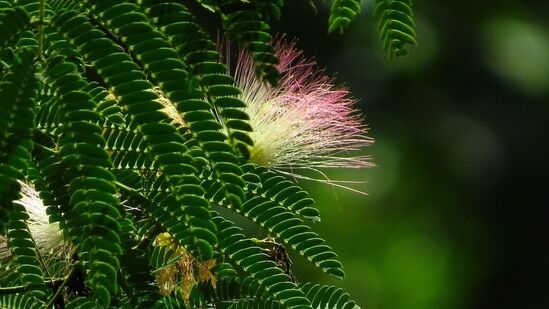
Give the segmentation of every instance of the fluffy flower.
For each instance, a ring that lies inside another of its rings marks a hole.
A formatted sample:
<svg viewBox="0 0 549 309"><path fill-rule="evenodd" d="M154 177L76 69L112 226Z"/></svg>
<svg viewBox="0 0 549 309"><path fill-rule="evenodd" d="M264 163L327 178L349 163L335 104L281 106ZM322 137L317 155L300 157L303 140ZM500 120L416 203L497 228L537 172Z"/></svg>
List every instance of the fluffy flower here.
<svg viewBox="0 0 549 309"><path fill-rule="evenodd" d="M20 182L21 188L21 198L15 202L25 207L29 217L27 222L30 232L37 247L42 255L51 255L49 254L60 255L63 253L67 253L69 249L69 245L64 242L62 233L59 227L58 223L50 223L46 212L46 208L43 203L34 187L24 182ZM10 257L10 253L5 239L0 239L0 261Z"/></svg>
<svg viewBox="0 0 549 309"><path fill-rule="evenodd" d="M304 57L302 52L296 49L295 43L287 43L279 39L275 45L276 53L280 60L278 68L282 76L278 86L271 87L256 77L252 58L245 51L239 54L235 71L235 82L242 92L239 98L247 104L246 111L250 117L250 123L254 130L250 135L254 142L251 152L251 161L259 165L282 171L291 172L298 169L311 169L316 171L320 168L358 168L372 166L367 156L350 156L350 154L372 143L372 139L366 136L367 130L355 106L356 100L350 97L349 92L346 88L334 86L334 81L317 68L315 62Z"/></svg>

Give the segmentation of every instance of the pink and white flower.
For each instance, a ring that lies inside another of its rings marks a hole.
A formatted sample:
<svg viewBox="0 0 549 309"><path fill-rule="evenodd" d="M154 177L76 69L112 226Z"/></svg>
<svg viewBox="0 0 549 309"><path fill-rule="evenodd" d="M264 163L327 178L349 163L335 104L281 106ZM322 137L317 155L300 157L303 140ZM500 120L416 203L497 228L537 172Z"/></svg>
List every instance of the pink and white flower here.
<svg viewBox="0 0 549 309"><path fill-rule="evenodd" d="M251 161L259 165L286 172L300 169L341 168L359 168L373 166L368 156L353 154L374 141L366 135L368 130L355 106L356 100L350 96L348 89L334 86L334 80L326 76L323 71L318 69L315 62L304 57L303 52L296 49L295 42L288 43L278 39L274 44L276 53L280 60L278 67L282 77L277 87L272 87L256 77L252 57L246 52L240 52L235 71L236 85L243 91L239 98L247 104L246 111L250 117L250 123L254 130L250 135L255 144L251 150Z"/></svg>

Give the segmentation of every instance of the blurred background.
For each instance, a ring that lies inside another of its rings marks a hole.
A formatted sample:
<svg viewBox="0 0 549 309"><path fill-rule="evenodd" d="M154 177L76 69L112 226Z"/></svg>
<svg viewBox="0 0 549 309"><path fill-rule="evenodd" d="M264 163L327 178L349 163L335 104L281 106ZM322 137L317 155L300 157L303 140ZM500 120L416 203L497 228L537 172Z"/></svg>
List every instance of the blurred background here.
<svg viewBox="0 0 549 309"><path fill-rule="evenodd" d="M415 1L418 45L409 48L409 55L389 61L381 51L376 31L377 21L372 15L372 1L364 1L363 12L344 35L327 35L328 5L323 1L316 1L317 14L308 1L287 0L282 20L274 23L273 30L299 38L298 46L309 56L314 56L327 73L350 88L366 115L375 144L364 151L372 156L377 167L369 170L331 172L333 179L366 180L358 189L367 192L367 196L319 184L303 182L317 201L323 220L314 227L338 253L346 271L345 281L335 280L317 271L298 257L294 257L294 272L301 280L329 283L342 287L364 308L549 308L548 233L542 230L547 220L543 210L549 206L547 197L549 117L549 1Z"/></svg>

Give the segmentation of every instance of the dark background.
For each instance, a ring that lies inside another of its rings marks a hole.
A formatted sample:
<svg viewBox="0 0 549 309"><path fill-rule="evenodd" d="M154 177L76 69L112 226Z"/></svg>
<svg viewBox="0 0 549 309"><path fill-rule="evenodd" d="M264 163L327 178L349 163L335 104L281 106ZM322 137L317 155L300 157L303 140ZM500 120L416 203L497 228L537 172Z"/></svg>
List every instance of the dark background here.
<svg viewBox="0 0 549 309"><path fill-rule="evenodd" d="M308 1L287 0L282 19L274 23L273 32L283 32L300 39L298 45L309 56L314 56L327 73L349 87L364 111L376 143L364 152L373 155L377 168L355 171L335 171L329 174L336 179L367 180L365 184L355 187L370 194L365 196L320 184L304 183L316 199L324 221L314 227L339 254L347 273L345 280L338 281L318 272L298 257L294 258L294 271L300 280L325 282L344 287L362 308L549 308L547 233L543 228L548 224L544 210L549 206L547 195L549 115L549 1L415 1L418 45L409 48L409 55L389 61L380 49L376 28L377 20L372 17L371 1L365 1L362 14L344 35L327 35L327 5L317 0L318 14L312 9Z"/></svg>

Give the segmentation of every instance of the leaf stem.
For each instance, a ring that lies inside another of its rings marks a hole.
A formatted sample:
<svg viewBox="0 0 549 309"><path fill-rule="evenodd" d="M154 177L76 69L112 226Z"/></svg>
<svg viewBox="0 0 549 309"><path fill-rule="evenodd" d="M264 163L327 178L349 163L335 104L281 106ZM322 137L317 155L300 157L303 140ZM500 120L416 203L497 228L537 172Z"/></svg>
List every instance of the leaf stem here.
<svg viewBox="0 0 549 309"><path fill-rule="evenodd" d="M44 12L45 0L40 0L39 5L39 40L38 53L37 57L42 60L44 60L43 54L44 36Z"/></svg>

